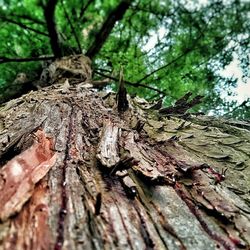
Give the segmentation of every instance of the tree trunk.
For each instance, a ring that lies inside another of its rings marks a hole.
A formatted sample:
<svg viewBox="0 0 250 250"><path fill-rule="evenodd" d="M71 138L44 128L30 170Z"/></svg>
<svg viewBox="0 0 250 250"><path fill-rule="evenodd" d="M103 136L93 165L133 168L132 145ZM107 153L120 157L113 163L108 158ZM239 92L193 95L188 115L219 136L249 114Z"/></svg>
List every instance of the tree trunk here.
<svg viewBox="0 0 250 250"><path fill-rule="evenodd" d="M64 78L64 85L57 84L23 96L7 103L0 111L0 191L0 249L166 249L249 249L250 239L250 201L249 194L250 186L249 161L250 149L250 124L203 116L193 117L163 116L142 99L129 97L129 110L122 112L117 112L116 95L89 89L82 83L75 85L68 85L69 79Z"/></svg>

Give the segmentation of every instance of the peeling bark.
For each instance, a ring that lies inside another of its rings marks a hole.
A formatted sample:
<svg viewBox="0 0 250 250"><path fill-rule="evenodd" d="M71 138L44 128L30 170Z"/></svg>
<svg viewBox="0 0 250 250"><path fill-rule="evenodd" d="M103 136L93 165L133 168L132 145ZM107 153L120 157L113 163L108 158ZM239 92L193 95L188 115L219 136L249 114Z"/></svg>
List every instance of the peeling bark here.
<svg viewBox="0 0 250 250"><path fill-rule="evenodd" d="M185 118L177 117L164 117L156 110L149 109L149 104L137 98L129 98L129 108L121 114L117 109L116 96L90 90L81 85L69 85L66 92L64 86L58 84L23 96L6 104L0 111L0 196L1 202L0 249L191 249L250 249L250 202L249 193L250 139L249 124L224 120L203 116ZM19 168L15 168L15 161L20 164Z"/></svg>
<svg viewBox="0 0 250 250"><path fill-rule="evenodd" d="M1 168L0 173L0 191L1 189L0 198L1 202L0 207L0 220L4 221L14 214L20 211L26 201L30 198L36 184L47 174L51 167L55 164L56 160L56 154L52 150L53 145L49 139L44 135L43 131L38 130L34 135L37 141L28 149L23 152L11 160L5 165Z"/></svg>

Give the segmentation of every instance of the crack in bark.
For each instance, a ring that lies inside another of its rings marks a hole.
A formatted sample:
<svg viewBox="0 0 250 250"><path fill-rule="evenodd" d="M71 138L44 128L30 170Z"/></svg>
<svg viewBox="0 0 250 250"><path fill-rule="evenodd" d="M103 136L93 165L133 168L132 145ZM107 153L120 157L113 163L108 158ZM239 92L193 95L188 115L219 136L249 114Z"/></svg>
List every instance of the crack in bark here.
<svg viewBox="0 0 250 250"><path fill-rule="evenodd" d="M206 222L202 217L202 216L196 207L183 191L183 188L179 183L178 186L176 184L174 188L177 194L185 203L189 209L190 211L196 218L200 224L203 230L208 234L210 238L217 242L218 242L219 245L223 246L225 250L234 250L235 248L235 247L218 234L210 229L209 226Z"/></svg>
<svg viewBox="0 0 250 250"><path fill-rule="evenodd" d="M61 250L64 242L64 228L65 218L67 214L67 197L65 184L66 182L66 170L68 162L70 159L70 145L73 129L73 120L74 110L72 106L71 109L69 117L69 121L68 125L69 125L66 137L67 137L66 142L65 156L63 162L62 172L61 189L62 187L61 196L61 200L62 198L59 214L58 224L57 231L58 234L56 242L54 249L57 250Z"/></svg>
<svg viewBox="0 0 250 250"><path fill-rule="evenodd" d="M98 228L95 224L95 227L93 225L93 223L95 223L93 219L93 215L91 215L91 212L88 208L87 210L87 224L90 235L91 241L92 249L97 249L94 239L96 238L94 237L98 238L94 235L96 235L94 230L92 229L95 228L97 230L98 230ZM103 239L99 238L98 243L102 242L102 240ZM104 247L103 245L102 247Z"/></svg>
<svg viewBox="0 0 250 250"><path fill-rule="evenodd" d="M141 223L140 228L140 232L145 242L147 249L153 249L155 245L155 244L151 237L145 224L145 219L144 221L143 217L139 211L139 210L140 209L136 209L136 211L139 217ZM138 208L138 206L136 207Z"/></svg>
<svg viewBox="0 0 250 250"><path fill-rule="evenodd" d="M165 231L166 231L177 240L180 244L180 250L186 250L186 248L182 241L178 236L178 235L175 231L173 227L167 222L164 216L157 206L152 202L150 202L159 216L161 220L161 222L160 220L161 225Z"/></svg>
<svg viewBox="0 0 250 250"><path fill-rule="evenodd" d="M115 205L117 208L118 213L119 213L121 220L123 226L125 231L126 231L127 237L126 236L129 245L131 249L135 249L133 247L133 245L129 236L129 232L127 228L123 219L123 217L118 205L117 204L116 200L113 196L112 198L113 200Z"/></svg>
<svg viewBox="0 0 250 250"><path fill-rule="evenodd" d="M96 249L96 247L94 241L94 236L95 234L92 228L92 226L93 216L91 216L91 212L88 204L86 204L86 200L82 194L81 198L83 206L86 212L86 219L87 217L86 223L88 230L88 231L90 235L89 235L92 248L92 249ZM97 229L98 231L98 228Z"/></svg>

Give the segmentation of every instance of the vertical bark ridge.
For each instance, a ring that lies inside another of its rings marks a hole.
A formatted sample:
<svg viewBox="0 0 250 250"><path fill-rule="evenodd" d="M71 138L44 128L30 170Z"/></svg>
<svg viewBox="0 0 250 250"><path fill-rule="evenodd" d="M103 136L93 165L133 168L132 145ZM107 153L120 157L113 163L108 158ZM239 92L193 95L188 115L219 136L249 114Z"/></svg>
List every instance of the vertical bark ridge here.
<svg viewBox="0 0 250 250"><path fill-rule="evenodd" d="M73 107L71 107L70 113L68 118L69 122L68 126L67 133L65 136L66 138L66 142L65 155L63 161L62 170L61 191L61 204L58 219L57 237L55 246L54 250L61 250L64 240L64 230L65 218L68 212L67 203L68 198L67 195L66 188L65 186L67 185L66 180L66 169L68 166L68 162L71 160L70 151L73 140L72 136L73 134L73 122L74 116Z"/></svg>

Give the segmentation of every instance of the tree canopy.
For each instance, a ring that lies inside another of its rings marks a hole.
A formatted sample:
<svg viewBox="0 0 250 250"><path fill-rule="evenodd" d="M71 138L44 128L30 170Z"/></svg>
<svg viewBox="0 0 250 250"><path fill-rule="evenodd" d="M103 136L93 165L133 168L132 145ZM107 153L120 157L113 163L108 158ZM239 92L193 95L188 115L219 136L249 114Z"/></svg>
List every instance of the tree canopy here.
<svg viewBox="0 0 250 250"><path fill-rule="evenodd" d="M14 97L25 88L18 82L18 73L24 73L25 82L26 86L40 76L42 68L41 60L82 53L90 57L93 62L94 78L98 79L104 77L110 79L111 87L116 88L121 68L128 92L154 101L162 97L165 105L169 106L188 92L204 96L203 103L193 110L247 119L250 117L249 100L239 103L229 98L233 93L239 79L235 77L223 77L219 72L233 61L238 59L243 75L242 80L246 82L249 77L250 71L249 67L250 43L249 35L250 25L249 19L250 11L250 1L238 0L223 1L219 0L199 1L171 0L167 1L131 0L87 0L83 1L51 0L0 0L0 18L1 22L0 35L1 39L0 54L0 98L2 102Z"/></svg>

